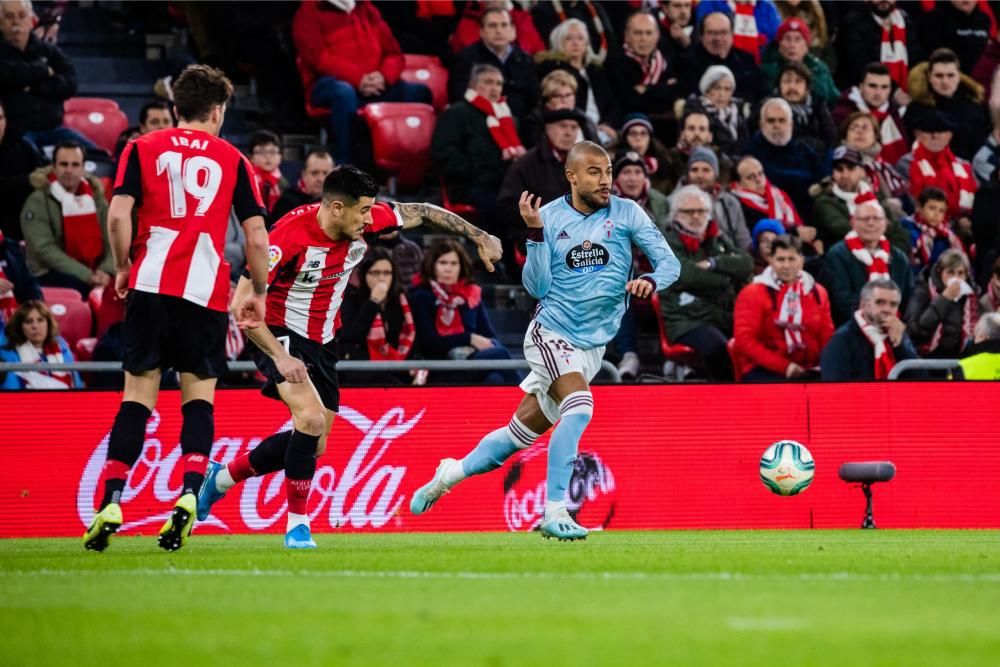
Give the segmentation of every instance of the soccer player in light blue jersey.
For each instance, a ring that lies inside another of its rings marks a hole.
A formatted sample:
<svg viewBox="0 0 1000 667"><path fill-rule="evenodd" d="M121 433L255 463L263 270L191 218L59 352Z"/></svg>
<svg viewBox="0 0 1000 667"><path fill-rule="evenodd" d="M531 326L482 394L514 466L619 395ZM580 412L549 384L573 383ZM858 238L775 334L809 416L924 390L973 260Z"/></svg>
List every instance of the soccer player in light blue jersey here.
<svg viewBox="0 0 1000 667"><path fill-rule="evenodd" d="M532 371L520 386L526 393L509 424L486 435L474 449L461 460L443 458L432 480L415 492L409 508L415 516L427 512L440 497L464 478L499 468L513 453L530 446L555 423L548 447L547 499L540 529L544 536L567 540L585 539L588 531L571 517L566 507L566 491L573 472L579 441L593 414L593 398L588 384L599 371L605 348L617 331L631 295L643 299L677 281L681 266L660 232L636 202L611 195L612 163L605 149L587 140L576 145L567 156L566 173L572 193L540 208L541 200L526 191L520 196L520 212L528 228L527 259L522 278L528 292L539 300L539 306L525 336L524 353ZM632 277L632 243L641 248L653 264L653 273Z"/></svg>

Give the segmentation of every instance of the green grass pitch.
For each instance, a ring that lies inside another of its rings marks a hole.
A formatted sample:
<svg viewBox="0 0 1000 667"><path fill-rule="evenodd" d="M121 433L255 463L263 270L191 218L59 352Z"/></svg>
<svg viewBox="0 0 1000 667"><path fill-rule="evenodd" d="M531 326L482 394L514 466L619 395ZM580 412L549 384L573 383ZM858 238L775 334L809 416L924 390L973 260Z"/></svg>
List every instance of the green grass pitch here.
<svg viewBox="0 0 1000 667"><path fill-rule="evenodd" d="M935 665L1000 665L1000 533L993 531L852 531L605 532L580 543L545 541L537 534L319 534L316 552L286 552L279 535L194 537L182 551L161 553L152 537L116 537L105 554L84 552L78 540L1 540L0 550L0 665L271 665L545 665Z"/></svg>

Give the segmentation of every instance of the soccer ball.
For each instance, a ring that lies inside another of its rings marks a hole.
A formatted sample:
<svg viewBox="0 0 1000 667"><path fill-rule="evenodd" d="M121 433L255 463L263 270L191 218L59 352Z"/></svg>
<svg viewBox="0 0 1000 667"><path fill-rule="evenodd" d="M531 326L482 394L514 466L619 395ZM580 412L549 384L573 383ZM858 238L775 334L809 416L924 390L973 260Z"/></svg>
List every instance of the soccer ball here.
<svg viewBox="0 0 1000 667"><path fill-rule="evenodd" d="M813 481L815 465L811 454L806 447L797 442L789 440L781 440L768 447L763 454L760 461L760 478L763 484L775 494L786 496L796 495L806 489Z"/></svg>

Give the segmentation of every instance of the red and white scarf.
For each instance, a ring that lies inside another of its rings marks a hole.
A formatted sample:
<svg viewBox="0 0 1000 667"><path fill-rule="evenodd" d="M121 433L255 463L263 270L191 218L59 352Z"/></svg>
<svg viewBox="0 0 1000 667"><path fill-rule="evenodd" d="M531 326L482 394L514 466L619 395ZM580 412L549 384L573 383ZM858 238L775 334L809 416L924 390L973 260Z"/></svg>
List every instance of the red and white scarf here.
<svg viewBox="0 0 1000 667"><path fill-rule="evenodd" d="M878 247L873 251L867 248L856 232L852 230L844 238L844 242L856 260L862 263L866 267L868 281L879 279L890 279L889 269L891 260L890 244L884 235L880 238Z"/></svg>
<svg viewBox="0 0 1000 667"><path fill-rule="evenodd" d="M657 84L665 71L667 66L666 61L659 49L655 48L652 54L648 57L641 56L633 51L630 46L626 44L624 48L625 55L634 60L639 64L642 70L643 77L639 84L646 86Z"/></svg>
<svg viewBox="0 0 1000 667"><path fill-rule="evenodd" d="M707 226L703 234L700 235L693 233L685 228L678 222L674 223L675 228L678 233L678 237L688 251L688 252L693 253L697 252L703 243L707 240L713 239L719 236L719 229L716 222L712 219Z"/></svg>
<svg viewBox="0 0 1000 667"><path fill-rule="evenodd" d="M0 293L0 316L3 322L9 322L17 308L18 304L12 288L4 292ZM5 261L2 259L4 255L2 247L5 241L2 231L0 231L0 280L5 280L12 282L7 277L4 270Z"/></svg>
<svg viewBox="0 0 1000 667"><path fill-rule="evenodd" d="M72 372L64 371L18 371L17 375L24 383L26 389L64 389L71 388L73 384ZM25 363L61 363L72 360L66 360L56 341L47 342L43 347L44 360L31 342L27 341L16 347L20 362Z"/></svg>
<svg viewBox="0 0 1000 667"><path fill-rule="evenodd" d="M458 310L460 306L466 305L471 309L477 308L481 301L481 288L477 285L461 281L455 284L446 286L432 280L429 285L436 298L437 309L435 319L436 332L442 336L461 334L465 332L464 324Z"/></svg>
<svg viewBox="0 0 1000 667"><path fill-rule="evenodd" d="M104 252L104 243L92 187L85 178L81 180L76 193L68 193L58 181L54 173L50 173L48 177L50 184L50 193L60 204L62 213L64 248L67 254L93 270L99 265Z"/></svg>
<svg viewBox="0 0 1000 667"><path fill-rule="evenodd" d="M955 156L949 146L937 153L933 153L917 141L913 153L913 164L924 178L945 191L949 199L950 214L955 215L971 212L978 186L969 164Z"/></svg>
<svg viewBox="0 0 1000 667"><path fill-rule="evenodd" d="M400 305L403 312L403 320L397 347L390 345L387 340L387 327L381 313L376 314L367 336L367 346L370 360L405 360L409 356L415 340L416 332L411 310L404 294L400 293L399 298Z"/></svg>
<svg viewBox="0 0 1000 667"><path fill-rule="evenodd" d="M914 248L915 254L914 259L916 264L923 266L930 263L934 245L937 239L947 239L951 248L965 252L963 244L956 234L950 229L944 220L935 227L925 224L918 213L914 215L913 220L920 233L915 241Z"/></svg>
<svg viewBox="0 0 1000 667"><path fill-rule="evenodd" d="M494 141L501 151L520 148L522 144L509 108L504 97L497 102L493 102L478 94L472 89L467 89L465 93L465 99L476 108L486 115L486 124Z"/></svg>
<svg viewBox="0 0 1000 667"><path fill-rule="evenodd" d="M871 113L879 121L879 142L881 146L880 157L891 164L896 164L902 156L909 152L904 136L897 125L894 117L890 112L890 104L889 100L878 108L871 108L864 100L858 86L853 86L848 93L848 99L855 104L856 108L860 111Z"/></svg>
<svg viewBox="0 0 1000 667"><path fill-rule="evenodd" d="M964 296L965 302L963 308L963 314L962 335L959 350L963 349L968 341L974 339L974 330L978 317L978 305L974 292L970 288ZM922 356L930 353L938 347L943 329L943 324L939 323L929 342L919 349ZM936 286L934 278L929 281L929 290L931 303L937 299L940 293Z"/></svg>
<svg viewBox="0 0 1000 667"><path fill-rule="evenodd" d="M873 19L881 28L880 62L886 66L892 79L902 90L906 91L908 84L908 55L906 43L906 27L904 17L899 9L895 9L884 18L872 14Z"/></svg>
<svg viewBox="0 0 1000 667"><path fill-rule="evenodd" d="M802 221L787 193L775 186L765 179L765 193L762 195L750 190L744 189L735 184L731 188L733 194L746 206L763 214L767 217L779 220L788 230L802 225Z"/></svg>
<svg viewBox="0 0 1000 667"><path fill-rule="evenodd" d="M876 325L868 323L863 316L860 307L853 316L862 334L872 346L874 350L874 376L876 380L888 379L889 373L895 365L894 353L891 345L886 343L889 339L888 334Z"/></svg>
<svg viewBox="0 0 1000 667"><path fill-rule="evenodd" d="M280 182L282 175L281 171L277 168L272 171L268 172L256 164L252 164L258 187L262 196L267 212L271 212L281 195Z"/></svg>
<svg viewBox="0 0 1000 667"><path fill-rule="evenodd" d="M757 0L729 0L728 4L733 12L733 47L752 55L759 66L761 60L760 48L767 39L759 32L754 12Z"/></svg>
<svg viewBox="0 0 1000 667"><path fill-rule="evenodd" d="M758 284L762 284L778 292L777 298L781 303L777 317L774 322L784 333L787 350L790 355L805 349L806 346L802 335L803 327L802 323L803 315L802 301L805 296L811 293L815 286L815 280L809 273L802 271L795 282L790 284L781 282L769 265L753 282Z"/></svg>
<svg viewBox="0 0 1000 667"><path fill-rule="evenodd" d="M872 193L872 189L866 181L862 180L859 184L859 188L858 192L848 192L841 189L835 184L833 184L831 191L834 196L843 201L847 206L849 214L853 216L858 204L869 198L860 199L862 195L868 195Z"/></svg>

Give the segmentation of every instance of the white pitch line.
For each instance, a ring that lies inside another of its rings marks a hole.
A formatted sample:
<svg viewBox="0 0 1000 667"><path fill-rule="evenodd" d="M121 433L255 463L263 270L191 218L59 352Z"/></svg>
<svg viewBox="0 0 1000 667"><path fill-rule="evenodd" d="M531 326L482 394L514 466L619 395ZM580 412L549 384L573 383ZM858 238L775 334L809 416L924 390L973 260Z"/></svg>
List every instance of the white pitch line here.
<svg viewBox="0 0 1000 667"><path fill-rule="evenodd" d="M188 568L91 570L87 569L43 569L36 570L0 571L1 578L29 577L141 576L278 577L296 577L342 579L435 579L470 580L567 579L597 581L670 581L741 582L748 581L857 582L918 582L941 583L1000 583L1000 573L961 574L853 573L848 572L783 574L759 574L720 572L543 572L410 571L406 570L293 570L271 569L192 569Z"/></svg>

